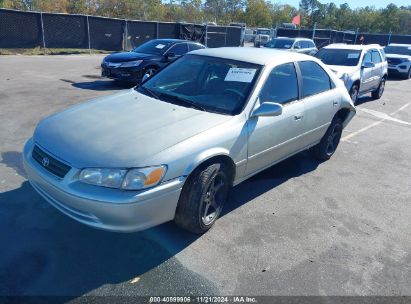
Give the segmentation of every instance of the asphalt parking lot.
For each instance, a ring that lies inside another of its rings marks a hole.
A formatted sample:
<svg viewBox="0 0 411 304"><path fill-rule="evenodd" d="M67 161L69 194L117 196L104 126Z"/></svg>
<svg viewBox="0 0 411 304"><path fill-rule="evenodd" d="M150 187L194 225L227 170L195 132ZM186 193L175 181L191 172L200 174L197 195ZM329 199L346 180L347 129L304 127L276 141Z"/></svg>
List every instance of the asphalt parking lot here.
<svg viewBox="0 0 411 304"><path fill-rule="evenodd" d="M101 56L0 56L0 295L62 295L75 298L84 295L303 295L411 295L411 80L390 79L382 100L374 101L367 97L362 98L357 108L358 114L344 132L342 141L336 153L330 161L323 163L312 160L308 154L303 153L272 167L234 188L223 216L211 231L202 236L195 236L179 229L171 222L146 231L130 234L119 234L96 230L73 221L50 206L35 192L27 181L22 166L21 153L24 143L32 134L37 122L42 118L71 105L128 88L99 77Z"/></svg>

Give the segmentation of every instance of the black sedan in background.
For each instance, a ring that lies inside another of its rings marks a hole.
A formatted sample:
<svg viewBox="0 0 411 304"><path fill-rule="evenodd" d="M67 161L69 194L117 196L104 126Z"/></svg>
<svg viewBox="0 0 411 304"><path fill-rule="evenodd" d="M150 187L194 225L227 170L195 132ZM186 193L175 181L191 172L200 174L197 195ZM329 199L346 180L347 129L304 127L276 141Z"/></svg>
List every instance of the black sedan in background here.
<svg viewBox="0 0 411 304"><path fill-rule="evenodd" d="M129 52L121 52L111 54L105 57L101 65L102 71L102 76L117 80L137 83L141 82L145 74L151 75L165 65L190 51L206 48L205 46L199 43L191 41L175 39L155 39L147 42Z"/></svg>

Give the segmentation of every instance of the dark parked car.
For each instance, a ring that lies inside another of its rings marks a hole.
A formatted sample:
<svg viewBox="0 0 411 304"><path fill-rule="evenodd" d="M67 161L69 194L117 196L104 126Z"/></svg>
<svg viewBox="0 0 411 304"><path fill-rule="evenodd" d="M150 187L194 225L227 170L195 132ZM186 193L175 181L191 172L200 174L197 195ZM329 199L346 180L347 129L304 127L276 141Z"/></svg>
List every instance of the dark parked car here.
<svg viewBox="0 0 411 304"><path fill-rule="evenodd" d="M114 53L105 57L101 65L102 71L102 76L117 80L138 83L142 80L145 74L152 75L159 69L170 62L190 51L206 48L205 46L199 43L191 41L175 39L155 39L147 42L129 52L124 52Z"/></svg>

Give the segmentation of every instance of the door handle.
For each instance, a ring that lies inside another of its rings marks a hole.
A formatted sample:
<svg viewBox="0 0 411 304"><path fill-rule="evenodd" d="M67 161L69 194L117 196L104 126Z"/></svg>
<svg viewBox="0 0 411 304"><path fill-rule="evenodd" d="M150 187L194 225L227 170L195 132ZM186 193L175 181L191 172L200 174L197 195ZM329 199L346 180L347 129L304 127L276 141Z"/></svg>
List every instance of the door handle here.
<svg viewBox="0 0 411 304"><path fill-rule="evenodd" d="M334 99L333 104L334 107L339 105L339 102L335 100Z"/></svg>
<svg viewBox="0 0 411 304"><path fill-rule="evenodd" d="M301 120L303 118L303 114L302 113L298 113L300 114L296 114L294 117L294 120L297 121Z"/></svg>

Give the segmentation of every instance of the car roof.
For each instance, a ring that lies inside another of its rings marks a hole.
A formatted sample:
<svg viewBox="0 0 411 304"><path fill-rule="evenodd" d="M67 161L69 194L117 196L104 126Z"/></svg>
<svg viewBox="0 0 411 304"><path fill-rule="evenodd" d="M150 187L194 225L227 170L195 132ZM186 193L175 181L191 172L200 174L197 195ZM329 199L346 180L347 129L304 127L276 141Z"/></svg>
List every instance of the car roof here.
<svg viewBox="0 0 411 304"><path fill-rule="evenodd" d="M152 39L159 42L167 43L167 44L171 43L186 42L195 43L199 43L195 41L194 41L179 39Z"/></svg>
<svg viewBox="0 0 411 304"><path fill-rule="evenodd" d="M271 49L267 49L247 47L224 47L220 48L215 48L203 49L190 52L192 54L222 58L240 61L262 65L280 64L281 63L293 61L302 61L309 60L316 61L314 57L306 55L300 53Z"/></svg>
<svg viewBox="0 0 411 304"><path fill-rule="evenodd" d="M312 39L301 37L291 37L279 36L272 39L287 39L292 40L307 41L313 41Z"/></svg>
<svg viewBox="0 0 411 304"><path fill-rule="evenodd" d="M339 49L358 50L365 50L377 48L377 49L381 49L383 47L377 44L361 45L354 45L342 43L335 43L324 47L326 49Z"/></svg>
<svg viewBox="0 0 411 304"><path fill-rule="evenodd" d="M411 47L411 44L401 44L393 43L388 45L389 46L404 47Z"/></svg>

